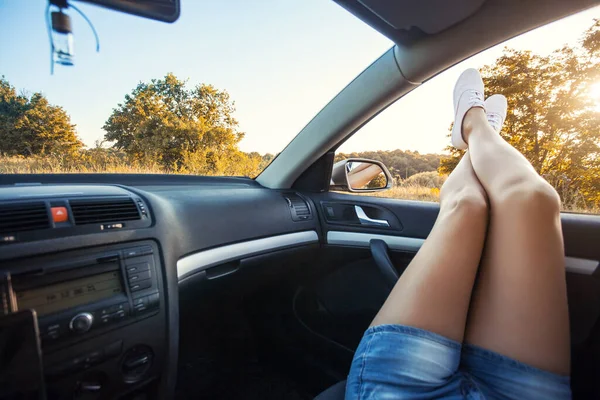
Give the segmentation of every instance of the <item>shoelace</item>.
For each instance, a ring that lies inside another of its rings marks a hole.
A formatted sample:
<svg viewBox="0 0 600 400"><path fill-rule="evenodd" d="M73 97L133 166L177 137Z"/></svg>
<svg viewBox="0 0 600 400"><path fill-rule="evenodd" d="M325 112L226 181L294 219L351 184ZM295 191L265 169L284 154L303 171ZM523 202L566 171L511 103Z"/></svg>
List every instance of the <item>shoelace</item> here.
<svg viewBox="0 0 600 400"><path fill-rule="evenodd" d="M503 122L503 118L500 114L496 113L487 113L487 119L489 123L493 128L496 132L500 131Z"/></svg>
<svg viewBox="0 0 600 400"><path fill-rule="evenodd" d="M469 104L474 105L478 105L483 106L484 102L483 101L483 94L480 92L474 90L470 90L469 93L470 95L469 100Z"/></svg>

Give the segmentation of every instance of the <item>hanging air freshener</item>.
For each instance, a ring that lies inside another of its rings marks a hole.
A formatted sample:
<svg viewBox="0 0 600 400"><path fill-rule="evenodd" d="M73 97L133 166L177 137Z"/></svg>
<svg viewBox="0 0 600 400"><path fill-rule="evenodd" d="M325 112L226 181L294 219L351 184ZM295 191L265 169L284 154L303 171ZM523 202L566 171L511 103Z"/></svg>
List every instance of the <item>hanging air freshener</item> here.
<svg viewBox="0 0 600 400"><path fill-rule="evenodd" d="M90 20L76 7L68 3L68 0L49 0L46 13L50 43L51 57L51 75L54 71L54 63L67 66L73 66L75 54L74 49L74 40L72 28L71 18L66 12L70 7L77 12L86 20L93 32L96 40L96 51L99 52L99 39L96 31ZM56 10L50 12L52 5Z"/></svg>

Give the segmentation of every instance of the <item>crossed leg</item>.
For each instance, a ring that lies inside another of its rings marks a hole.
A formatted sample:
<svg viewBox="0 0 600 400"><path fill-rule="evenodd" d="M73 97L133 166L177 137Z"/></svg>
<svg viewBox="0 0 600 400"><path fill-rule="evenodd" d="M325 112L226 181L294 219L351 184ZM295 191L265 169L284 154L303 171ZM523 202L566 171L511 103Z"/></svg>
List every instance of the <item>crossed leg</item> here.
<svg viewBox="0 0 600 400"><path fill-rule="evenodd" d="M569 326L564 263L564 253L560 217L560 200L554 189L540 177L524 157L491 129L481 108L473 108L467 113L463 122L463 135L469 145L472 165L476 174L488 195L490 207L490 222L478 277L470 307L465 342L485 348L533 366L562 375L568 375L570 367Z"/></svg>
<svg viewBox="0 0 600 400"><path fill-rule="evenodd" d="M463 121L463 134L470 148L442 188L440 213L431 233L396 285L371 325L400 324L424 329L458 341L464 341L485 348L547 371L568 375L570 370L569 329L562 234L560 224L560 200L554 189L539 176L527 160L515 149L503 140L489 125L482 109L472 108ZM474 289L472 288L479 268L479 274ZM488 228L488 201L490 211Z"/></svg>
<svg viewBox="0 0 600 400"><path fill-rule="evenodd" d="M431 234L396 285L371 325L400 324L429 330L457 341L463 341L466 317L469 312L466 341L548 371L568 375L570 367L569 328L562 235L560 225L560 200L554 189L539 176L527 160L491 128L482 109L473 107L463 120L463 134L469 145L469 149L442 189L440 213ZM481 257L479 276L471 299L471 294ZM486 239L489 200L490 221Z"/></svg>
<svg viewBox="0 0 600 400"><path fill-rule="evenodd" d="M474 172L468 152L446 181L441 191L440 211L434 227L423 245L395 286L371 325L396 324L405 325L423 329L446 337L461 343L463 339L471 294L480 261L488 220L488 208L486 195Z"/></svg>

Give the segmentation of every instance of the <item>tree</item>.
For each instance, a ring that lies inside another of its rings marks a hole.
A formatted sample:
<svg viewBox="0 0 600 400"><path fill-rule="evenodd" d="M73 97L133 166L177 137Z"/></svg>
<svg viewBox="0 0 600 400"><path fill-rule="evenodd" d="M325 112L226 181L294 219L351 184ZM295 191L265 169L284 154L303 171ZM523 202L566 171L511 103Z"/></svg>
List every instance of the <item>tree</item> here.
<svg viewBox="0 0 600 400"><path fill-rule="evenodd" d="M42 93L35 93L30 96L24 94L18 95L15 89L4 77L0 77L0 154L29 156L34 155L49 155L70 156L75 154L83 147L83 143L78 138L75 129L75 125L71 124L69 116L62 107L51 105Z"/></svg>
<svg viewBox="0 0 600 400"><path fill-rule="evenodd" d="M186 83L170 73L162 79L154 79L149 83L140 83L130 94L125 96L125 101L114 109L103 128L106 132L105 140L113 142L116 149L121 149L138 161L152 159L175 171L209 174L222 174L228 164L247 161L237 147L239 141L243 138L243 134L237 130L238 122L231 116L235 110L234 105L226 91L221 91L210 85L201 84L191 89L186 89Z"/></svg>
<svg viewBox="0 0 600 400"><path fill-rule="evenodd" d="M392 175L396 180L405 179L417 173L437 170L440 164L441 155L437 154L421 154L416 151L405 151L398 149L389 151L371 151L348 153L337 153L335 156L335 162L349 158L363 158L376 160L384 163Z"/></svg>
<svg viewBox="0 0 600 400"><path fill-rule="evenodd" d="M387 183L387 178L383 172L373 178L366 186L366 188L371 189L378 189L386 187Z"/></svg>
<svg viewBox="0 0 600 400"><path fill-rule="evenodd" d="M600 207L600 99L594 99L590 91L593 85L600 85L597 64L600 58L600 21L596 20L592 27L585 32L579 46L559 48L549 56L541 56L528 51L520 51L506 48L502 56L491 65L483 67L481 71L486 87L486 96L496 93L506 95L508 102L508 113L501 135L527 158L538 172L554 185L566 204L569 199L581 203L571 205L577 207ZM464 152L449 147L452 156L441 161L440 172L451 173Z"/></svg>

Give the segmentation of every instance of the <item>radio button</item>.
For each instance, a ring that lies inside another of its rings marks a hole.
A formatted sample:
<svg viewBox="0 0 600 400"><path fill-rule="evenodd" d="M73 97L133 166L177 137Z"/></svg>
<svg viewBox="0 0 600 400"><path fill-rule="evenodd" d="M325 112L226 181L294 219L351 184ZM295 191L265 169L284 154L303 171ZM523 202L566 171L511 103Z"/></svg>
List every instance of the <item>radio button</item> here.
<svg viewBox="0 0 600 400"><path fill-rule="evenodd" d="M58 331L60 328L60 324L55 324L48 326L47 329L48 332L53 331Z"/></svg>
<svg viewBox="0 0 600 400"><path fill-rule="evenodd" d="M150 270L146 270L148 271L136 272L129 272L128 275L128 279L130 284L139 281L145 280L150 278L151 276Z"/></svg>
<svg viewBox="0 0 600 400"><path fill-rule="evenodd" d="M100 316L102 317L106 315L114 313L118 311L125 310L126 308L127 303L118 303L120 304L113 305L100 309L99 312Z"/></svg>
<svg viewBox="0 0 600 400"><path fill-rule="evenodd" d="M93 318L92 314L86 312L78 314L72 318L70 322L69 327L73 332L80 333L84 333L88 331L92 326L93 322Z"/></svg>
<svg viewBox="0 0 600 400"><path fill-rule="evenodd" d="M133 300L134 308L134 313L138 314L142 313L147 310L157 309L159 302L159 294L155 293L150 295L141 297Z"/></svg>
<svg viewBox="0 0 600 400"><path fill-rule="evenodd" d="M54 341L62 336L62 333L59 331L51 331L47 333L42 335L41 340L47 342Z"/></svg>
<svg viewBox="0 0 600 400"><path fill-rule="evenodd" d="M126 315L125 311L122 310L115 313L111 314L111 318L116 321L124 319Z"/></svg>
<svg viewBox="0 0 600 400"><path fill-rule="evenodd" d="M139 304L146 304L147 300L147 297L142 297L134 299L133 298L133 303L134 307Z"/></svg>
<svg viewBox="0 0 600 400"><path fill-rule="evenodd" d="M145 247L141 247L129 249L124 250L124 258L129 258L152 254L152 248L149 246L143 246Z"/></svg>
<svg viewBox="0 0 600 400"><path fill-rule="evenodd" d="M148 296L144 296L134 300L134 312L137 314L144 312L147 309L148 305Z"/></svg>
<svg viewBox="0 0 600 400"><path fill-rule="evenodd" d="M139 304L135 306L134 305L135 312L138 314L143 312L147 310L147 306L144 304Z"/></svg>
<svg viewBox="0 0 600 400"><path fill-rule="evenodd" d="M142 262L144 263L139 263L127 266L126 269L129 275L133 273L136 273L150 270L150 264L147 262Z"/></svg>
<svg viewBox="0 0 600 400"><path fill-rule="evenodd" d="M104 325L114 321L119 321L125 319L126 316L128 312L128 308L127 307L123 307L123 308L118 310L118 311L107 314L101 316L101 321L102 325ZM112 306L115 307L117 306Z"/></svg>
<svg viewBox="0 0 600 400"><path fill-rule="evenodd" d="M47 333L47 335L49 338L56 339L61 335L61 332L58 330L49 330Z"/></svg>
<svg viewBox="0 0 600 400"><path fill-rule="evenodd" d="M40 325L40 331L41 337L43 341L53 341L61 337L65 334L65 330L67 329L67 324L59 323L51 323L48 325Z"/></svg>
<svg viewBox="0 0 600 400"><path fill-rule="evenodd" d="M121 303L116 305L115 305L108 308L109 312L112 313L122 311L124 312L126 309L127 303Z"/></svg>
<svg viewBox="0 0 600 400"><path fill-rule="evenodd" d="M130 283L130 290L133 292L149 288L152 286L152 280L150 279L146 279L146 280L133 283L134 284Z"/></svg>

